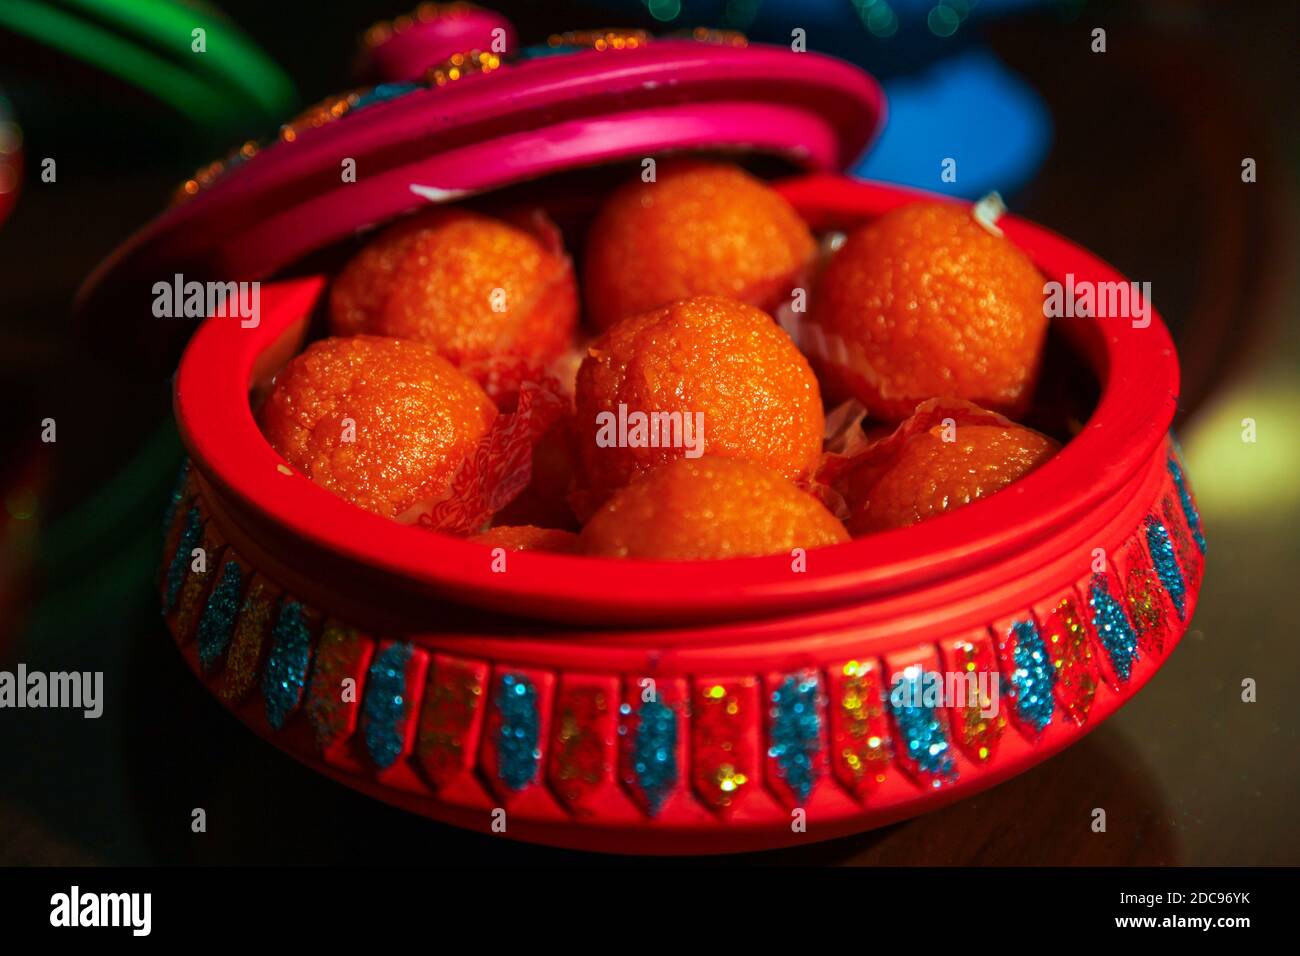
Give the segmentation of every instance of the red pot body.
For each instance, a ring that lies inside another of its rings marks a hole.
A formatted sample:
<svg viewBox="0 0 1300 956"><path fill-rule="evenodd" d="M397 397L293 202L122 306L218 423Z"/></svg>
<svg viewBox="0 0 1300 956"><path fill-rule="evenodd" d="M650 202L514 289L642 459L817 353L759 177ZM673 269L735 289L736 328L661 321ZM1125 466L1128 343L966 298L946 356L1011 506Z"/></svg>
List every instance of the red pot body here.
<svg viewBox="0 0 1300 956"><path fill-rule="evenodd" d="M784 557L689 564L606 561L540 553L512 553L502 574L478 545L397 525L354 508L289 470L258 433L247 402L250 383L270 374L301 346L323 278L265 284L258 328L210 318L190 342L177 375L175 406L192 465L176 495L161 584L168 623L187 662L206 685L254 730L319 772L391 803L445 822L531 841L610 852L703 853L759 849L847 834L908 817L996 784L1068 745L1107 717L1148 680L1176 645L1194 611L1205 547L1189 486L1168 431L1177 400L1177 359L1159 317L1142 329L1120 319L1054 319L1057 328L1099 378L1102 398L1087 425L1052 461L1002 493L921 525L813 552L799 574ZM812 175L779 186L815 228L851 225L918 197L909 190ZM1107 265L1048 231L1009 217L999 223L1050 278L1123 282ZM981 714L980 701L890 699L892 690L925 685L927 674L996 674L1003 691L999 714ZM1051 701L1025 706L1036 659Z"/></svg>

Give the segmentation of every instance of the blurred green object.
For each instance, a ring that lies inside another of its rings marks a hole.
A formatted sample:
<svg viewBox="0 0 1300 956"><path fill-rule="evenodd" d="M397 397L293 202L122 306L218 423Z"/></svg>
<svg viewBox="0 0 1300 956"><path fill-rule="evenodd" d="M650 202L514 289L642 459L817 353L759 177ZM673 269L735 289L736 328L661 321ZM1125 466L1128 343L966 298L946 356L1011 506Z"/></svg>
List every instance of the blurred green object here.
<svg viewBox="0 0 1300 956"><path fill-rule="evenodd" d="M220 12L204 5L179 3L174 0L63 0L57 3L34 0L7 0L0 4L0 26L103 70L157 98L201 127L218 133L247 130L252 115L259 125L275 124L292 110L297 96L290 78Z"/></svg>
<svg viewBox="0 0 1300 956"><path fill-rule="evenodd" d="M154 529L165 506L167 491L183 455L183 450L173 422L167 420L158 427L121 469L112 474L89 496L43 529L37 545L36 564L49 589L77 579L81 564L88 554L112 554L142 528Z"/></svg>

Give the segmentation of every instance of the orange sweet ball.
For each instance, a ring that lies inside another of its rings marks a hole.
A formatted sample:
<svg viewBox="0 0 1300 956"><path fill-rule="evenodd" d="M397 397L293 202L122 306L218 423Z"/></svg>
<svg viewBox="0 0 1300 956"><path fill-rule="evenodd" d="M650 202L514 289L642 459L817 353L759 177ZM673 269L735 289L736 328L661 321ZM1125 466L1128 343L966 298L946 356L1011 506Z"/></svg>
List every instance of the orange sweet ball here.
<svg viewBox="0 0 1300 956"><path fill-rule="evenodd" d="M1043 278L1025 253L979 224L968 207L944 203L921 202L899 208L852 232L829 262L814 289L808 327L799 337L829 392L837 398L856 397L877 417L895 421L909 416L919 402L936 397L965 399L1014 417L1027 407L1039 366L1048 324L1044 311Z"/></svg>
<svg viewBox="0 0 1300 956"><path fill-rule="evenodd" d="M589 521L580 535L579 550L593 556L674 560L697 560L788 553L794 548L811 548L848 541L844 526L821 502L777 473L758 464L727 458L705 457L697 460L681 459L656 470L616 493Z"/></svg>
<svg viewBox="0 0 1300 956"><path fill-rule="evenodd" d="M483 366L508 360L538 367L560 355L570 343L577 317L577 290L570 263L559 249L558 238L550 240L498 219L455 208L435 208L389 227L346 264L331 288L329 307L331 332L336 335L367 333L412 339L433 346L444 358L476 375Z"/></svg>
<svg viewBox="0 0 1300 956"><path fill-rule="evenodd" d="M590 346L576 380L576 441L586 487L596 505L610 492L667 461L704 454L755 461L794 481L810 474L820 461L825 421L818 383L804 357L770 316L751 306L714 296L687 299L626 320L608 330Z"/></svg>
<svg viewBox="0 0 1300 956"><path fill-rule="evenodd" d="M490 426L498 412L481 388L427 345L393 338L359 336L325 339L312 344L277 375L271 392L260 412L261 427L269 443L294 468L337 495L365 509L387 517L399 517L412 506L439 498L458 468Z"/></svg>
<svg viewBox="0 0 1300 956"><path fill-rule="evenodd" d="M846 524L853 535L908 526L996 493L1041 465L1060 449L1055 441L1033 430L1016 425L978 424L957 424L950 436L954 441L944 441L944 426L938 425L908 437L889 462L849 491L850 516Z"/></svg>
<svg viewBox="0 0 1300 956"><path fill-rule="evenodd" d="M526 525L500 525L467 539L473 542L494 548L500 547L508 551L543 551L563 553L573 552L576 548L578 539L574 532Z"/></svg>
<svg viewBox="0 0 1300 956"><path fill-rule="evenodd" d="M601 330L622 319L689 296L708 294L725 296L770 310L789 295L811 261L816 247L808 227L785 199L761 181L734 165L685 160L659 162L654 183L637 179L617 190L605 202L588 233L584 272L584 297L589 319Z"/></svg>

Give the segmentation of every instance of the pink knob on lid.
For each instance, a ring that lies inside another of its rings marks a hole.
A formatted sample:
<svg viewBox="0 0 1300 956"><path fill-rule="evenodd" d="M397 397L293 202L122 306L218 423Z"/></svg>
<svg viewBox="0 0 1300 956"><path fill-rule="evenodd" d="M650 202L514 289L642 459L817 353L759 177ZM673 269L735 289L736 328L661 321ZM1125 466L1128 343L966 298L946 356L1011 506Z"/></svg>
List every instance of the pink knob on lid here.
<svg viewBox="0 0 1300 956"><path fill-rule="evenodd" d="M423 77L427 70L455 54L473 50L490 50L503 56L515 49L516 39L512 24L503 16L467 3L425 3L411 14L373 25L363 37L357 71L363 82L380 83L416 81Z"/></svg>

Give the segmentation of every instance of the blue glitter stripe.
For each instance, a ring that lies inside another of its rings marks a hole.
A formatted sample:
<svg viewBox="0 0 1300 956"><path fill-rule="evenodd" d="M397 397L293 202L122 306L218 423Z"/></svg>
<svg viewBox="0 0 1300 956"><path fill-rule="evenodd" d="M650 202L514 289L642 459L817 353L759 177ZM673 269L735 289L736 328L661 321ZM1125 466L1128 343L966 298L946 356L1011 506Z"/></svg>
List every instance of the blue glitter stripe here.
<svg viewBox="0 0 1300 956"><path fill-rule="evenodd" d="M820 680L816 673L787 675L778 689L772 691L769 715L771 719L769 755L777 761L780 775L798 798L803 801L810 795L818 779L818 770L815 761L821 747Z"/></svg>
<svg viewBox="0 0 1300 956"><path fill-rule="evenodd" d="M1089 603L1093 613L1093 621L1096 632L1107 653L1114 671L1120 680L1127 681L1130 676L1133 662L1138 659L1138 639L1121 606L1111 594L1103 575L1096 575L1092 584Z"/></svg>
<svg viewBox="0 0 1300 956"><path fill-rule="evenodd" d="M1183 471L1175 457L1170 455L1167 462L1167 467L1177 489L1182 509L1196 545L1203 554L1206 550L1206 541L1202 532L1200 518L1196 506L1186 482Z"/></svg>
<svg viewBox="0 0 1300 956"><path fill-rule="evenodd" d="M899 738L904 744L907 756L921 772L936 776L932 786L938 787L946 780L954 780L958 777L950 743L938 712L935 708L924 703L924 681L932 681L939 675L923 673L919 667L910 667L899 675L889 698L899 733Z"/></svg>
<svg viewBox="0 0 1300 956"><path fill-rule="evenodd" d="M536 778L541 754L538 744L540 733L540 719L536 689L532 682L522 675L506 673L498 681L495 702L501 721L497 736L497 776L511 790L521 790Z"/></svg>
<svg viewBox="0 0 1300 956"><path fill-rule="evenodd" d="M176 551L173 555L167 572L164 614L169 613L175 606L191 560L191 553L198 545L202 536L202 521L197 507L193 507L187 512L184 528Z"/></svg>
<svg viewBox="0 0 1300 956"><path fill-rule="evenodd" d="M287 599L282 604L272 632L272 642L263 679L263 695L267 720L273 729L280 730L290 715L299 704L305 687L310 660L310 631L301 603Z"/></svg>
<svg viewBox="0 0 1300 956"><path fill-rule="evenodd" d="M644 798L651 816L655 816L677 784L678 770L676 759L678 732L677 714L672 708L656 701L643 703L636 713L636 727L632 756L636 784ZM625 716L631 713L631 706L624 704L620 710Z"/></svg>
<svg viewBox="0 0 1300 956"><path fill-rule="evenodd" d="M426 88L421 84L410 82L393 82L380 84L361 94L349 111L349 115L380 103L392 101L415 91Z"/></svg>
<svg viewBox="0 0 1300 956"><path fill-rule="evenodd" d="M1146 522L1146 538L1156 572L1166 592L1169 596L1180 618L1185 617L1186 589L1185 582L1177 561L1172 541L1165 526L1153 515L1149 515Z"/></svg>
<svg viewBox="0 0 1300 956"><path fill-rule="evenodd" d="M1040 732L1050 724L1053 714L1056 671L1049 657L1043 640L1034 622L1030 620L1021 620L1012 625L1015 641L1013 652L1014 669L1010 677L1013 701L1017 717L1024 723Z"/></svg>
<svg viewBox="0 0 1300 956"><path fill-rule="evenodd" d="M174 522L176 513L184 497L186 488L190 464L188 459L184 459L181 464L170 493L163 523L163 536L164 542Z"/></svg>
<svg viewBox="0 0 1300 956"><path fill-rule="evenodd" d="M236 561L227 561L223 567L217 583L207 599L198 632L198 646L200 663L204 670L210 670L227 651L238 615L243 582L241 568Z"/></svg>
<svg viewBox="0 0 1300 956"><path fill-rule="evenodd" d="M551 46L547 44L539 44L523 48L519 52L517 58L520 61L539 59L568 55L586 51L589 47L574 45L562 45Z"/></svg>
<svg viewBox="0 0 1300 956"><path fill-rule="evenodd" d="M401 754L405 744L403 729L407 712L406 685L407 670L412 654L411 644L392 644L378 654L369 667L362 711L366 747L374 763L383 770L392 766Z"/></svg>

